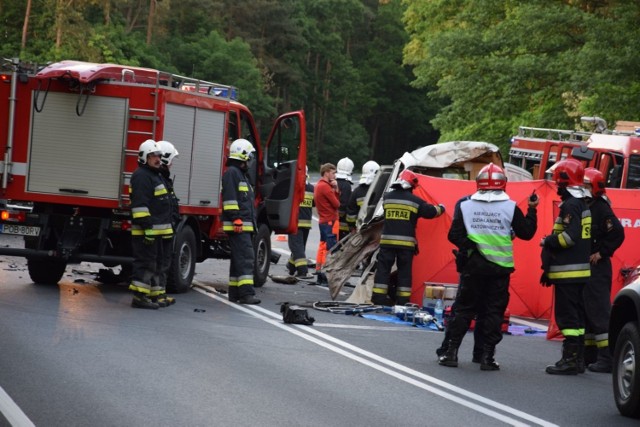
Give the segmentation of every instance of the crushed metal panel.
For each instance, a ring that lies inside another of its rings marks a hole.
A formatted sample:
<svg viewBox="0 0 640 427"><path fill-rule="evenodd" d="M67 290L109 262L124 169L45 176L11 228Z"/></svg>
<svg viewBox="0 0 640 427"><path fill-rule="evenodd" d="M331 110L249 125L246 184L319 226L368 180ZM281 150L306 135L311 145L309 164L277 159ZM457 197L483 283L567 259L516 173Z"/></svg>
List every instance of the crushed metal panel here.
<svg viewBox="0 0 640 427"><path fill-rule="evenodd" d="M41 112L33 111L31 126L27 183L27 191L33 192L117 200L120 194L120 182L123 148L125 139L128 99L102 96L89 96L86 108L81 116L76 115L76 108L80 95L55 92L49 92Z"/></svg>
<svg viewBox="0 0 640 427"><path fill-rule="evenodd" d="M172 162L171 171L171 175L174 180L174 191L176 195L180 200L181 204L188 204L189 196L191 171L190 162L192 156L195 115L195 108L174 104L166 104L163 134L164 140L171 142L178 149L179 156Z"/></svg>

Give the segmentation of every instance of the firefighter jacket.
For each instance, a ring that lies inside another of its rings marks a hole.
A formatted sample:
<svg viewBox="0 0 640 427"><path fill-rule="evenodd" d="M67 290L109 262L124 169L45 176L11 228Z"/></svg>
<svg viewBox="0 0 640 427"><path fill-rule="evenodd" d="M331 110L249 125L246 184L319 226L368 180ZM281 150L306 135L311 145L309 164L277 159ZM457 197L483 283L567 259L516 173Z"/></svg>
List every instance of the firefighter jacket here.
<svg viewBox="0 0 640 427"><path fill-rule="evenodd" d="M380 246L389 248L415 250L417 245L417 241L415 237L415 229L418 218L426 218L428 219L437 217L441 212L440 208L432 205L412 194L411 190L406 190L401 188L397 188L387 193L383 197L384 217L384 221L382 233L380 241Z"/></svg>
<svg viewBox="0 0 640 427"><path fill-rule="evenodd" d="M141 164L131 176L129 188L130 193L132 220L131 236L160 237L169 237L173 235L172 220L172 204L170 195L164 180L159 171Z"/></svg>
<svg viewBox="0 0 640 427"><path fill-rule="evenodd" d="M566 195L560 206L560 212L553 225L553 234L545 237L543 244L543 265L548 283L554 284L573 283L585 283L590 276L590 266L589 259L591 251L591 224L592 220L590 211L584 199Z"/></svg>
<svg viewBox="0 0 640 427"><path fill-rule="evenodd" d="M364 202L364 200L370 186L369 184L360 184L352 193L347 206L346 215L346 220L348 225L350 229L355 229L358 215L360 208Z"/></svg>
<svg viewBox="0 0 640 427"><path fill-rule="evenodd" d="M306 183L305 188L305 195L303 201L299 204L298 224L298 228L303 228L310 229L312 226L312 209L314 205L314 187L311 183Z"/></svg>
<svg viewBox="0 0 640 427"><path fill-rule="evenodd" d="M340 224L339 229L342 232L349 232L349 227L347 221L347 206L349 202L352 192L352 186L351 182L345 179L336 179L339 191L339 196L340 204L338 212L339 212L339 220Z"/></svg>
<svg viewBox="0 0 640 427"><path fill-rule="evenodd" d="M592 216L592 228L591 232L592 238L591 254L599 252L602 258L610 258L621 245L625 238L624 229L619 220L615 215L610 205L609 200L604 197L595 197L589 205Z"/></svg>
<svg viewBox="0 0 640 427"><path fill-rule="evenodd" d="M467 196L458 201L454 210L452 225L448 235L449 240L459 248L459 252L463 252L465 261L470 260L470 264L461 266L461 270L474 274L503 275L511 273L514 269L513 246L512 240L515 236L526 241L532 239L537 229L537 213L536 208L529 207L526 217L517 205L503 192L501 198L496 199L494 191L493 198L483 199L481 191L471 196Z"/></svg>
<svg viewBox="0 0 640 427"><path fill-rule="evenodd" d="M234 228L233 225L234 221L240 219L243 226L243 232L254 232L255 228L255 204L254 193L248 178L239 166L235 161L230 161L229 165L222 178L223 222L223 232L232 233Z"/></svg>
<svg viewBox="0 0 640 427"><path fill-rule="evenodd" d="M171 204L171 221L174 231L175 231L180 221L179 200L176 195L174 190L173 181L170 176L170 170L166 167L161 167L160 172L163 179L168 192Z"/></svg>

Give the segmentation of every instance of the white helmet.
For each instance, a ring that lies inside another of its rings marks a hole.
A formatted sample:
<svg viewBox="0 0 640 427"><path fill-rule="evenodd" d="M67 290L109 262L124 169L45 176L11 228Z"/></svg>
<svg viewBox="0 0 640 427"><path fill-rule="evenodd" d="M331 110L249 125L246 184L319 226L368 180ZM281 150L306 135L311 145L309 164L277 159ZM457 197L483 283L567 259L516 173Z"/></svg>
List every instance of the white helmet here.
<svg viewBox="0 0 640 427"><path fill-rule="evenodd" d="M351 176L354 166L353 161L347 157L345 157L338 161L337 165L337 169L336 178L340 179L344 179L351 180Z"/></svg>
<svg viewBox="0 0 640 427"><path fill-rule="evenodd" d="M367 185L371 184L374 178L376 173L379 171L380 167L378 163L374 161L367 161L362 167L362 174L359 181L360 184L367 184Z"/></svg>
<svg viewBox="0 0 640 427"><path fill-rule="evenodd" d="M180 155L175 146L171 142L162 140L157 142L158 146L162 152L161 159L162 163L167 166L171 165L174 158Z"/></svg>
<svg viewBox="0 0 640 427"><path fill-rule="evenodd" d="M148 139L141 144L139 148L138 157L138 162L141 164L147 164L147 156L150 154L156 154L160 156L162 152L156 141L152 140L153 139Z"/></svg>
<svg viewBox="0 0 640 427"><path fill-rule="evenodd" d="M249 161L253 156L255 149L249 141L245 139L238 139L233 141L230 147L230 151L229 158L235 159L243 161Z"/></svg>

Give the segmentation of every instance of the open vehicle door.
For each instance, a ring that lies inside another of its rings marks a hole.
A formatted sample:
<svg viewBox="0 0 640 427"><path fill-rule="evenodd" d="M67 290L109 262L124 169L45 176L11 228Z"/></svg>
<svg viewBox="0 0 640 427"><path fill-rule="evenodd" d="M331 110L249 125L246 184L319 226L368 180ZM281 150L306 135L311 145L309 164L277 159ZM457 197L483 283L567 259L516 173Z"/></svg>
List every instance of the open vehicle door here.
<svg viewBox="0 0 640 427"><path fill-rule="evenodd" d="M268 222L273 231L280 234L288 234L297 232L298 212L298 207L304 198L306 175L306 123L303 111L295 111L283 115L278 118L267 140L264 156L264 169L262 186Z"/></svg>

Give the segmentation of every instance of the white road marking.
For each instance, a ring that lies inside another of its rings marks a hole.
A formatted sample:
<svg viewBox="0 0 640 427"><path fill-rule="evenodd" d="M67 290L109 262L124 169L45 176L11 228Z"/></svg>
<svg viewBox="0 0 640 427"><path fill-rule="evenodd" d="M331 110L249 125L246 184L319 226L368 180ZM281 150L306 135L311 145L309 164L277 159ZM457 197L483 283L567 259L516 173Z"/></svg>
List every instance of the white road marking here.
<svg viewBox="0 0 640 427"><path fill-rule="evenodd" d="M394 362L331 336L315 330L311 327L299 325L287 325L282 322L280 315L258 306L249 307L229 302L226 298L220 297L215 289L197 283L194 290L245 313L343 356L405 382L493 418L513 426L525 426L532 424L548 427L557 426L552 423L456 386ZM524 422L491 409L491 407L526 421ZM460 395L458 396L443 390L444 388ZM403 373L416 377L412 378ZM390 370L387 366L396 370Z"/></svg>
<svg viewBox="0 0 640 427"><path fill-rule="evenodd" d="M0 411L12 426L17 427L26 427L35 426L33 422L27 417L21 409L0 386Z"/></svg>

